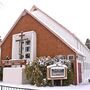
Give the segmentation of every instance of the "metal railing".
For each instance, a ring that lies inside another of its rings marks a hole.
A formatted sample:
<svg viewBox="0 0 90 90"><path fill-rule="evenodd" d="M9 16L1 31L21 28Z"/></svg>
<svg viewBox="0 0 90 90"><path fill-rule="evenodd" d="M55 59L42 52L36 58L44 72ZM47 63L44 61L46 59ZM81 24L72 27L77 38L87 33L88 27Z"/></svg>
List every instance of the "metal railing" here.
<svg viewBox="0 0 90 90"><path fill-rule="evenodd" d="M11 86L0 85L0 90L36 90L36 89L24 88Z"/></svg>

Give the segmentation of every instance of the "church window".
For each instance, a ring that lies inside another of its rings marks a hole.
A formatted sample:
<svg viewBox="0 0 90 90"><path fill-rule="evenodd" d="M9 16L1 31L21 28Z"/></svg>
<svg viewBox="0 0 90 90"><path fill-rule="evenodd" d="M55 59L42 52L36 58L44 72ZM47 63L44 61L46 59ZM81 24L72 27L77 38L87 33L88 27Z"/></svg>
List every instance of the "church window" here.
<svg viewBox="0 0 90 90"><path fill-rule="evenodd" d="M27 40L26 43L26 45L30 45L30 40Z"/></svg>
<svg viewBox="0 0 90 90"><path fill-rule="evenodd" d="M73 55L69 55L67 56L68 60L75 60L75 56Z"/></svg>
<svg viewBox="0 0 90 90"><path fill-rule="evenodd" d="M26 47L25 48L25 52L31 51L30 50L30 46Z"/></svg>
<svg viewBox="0 0 90 90"><path fill-rule="evenodd" d="M30 53L26 53L25 56L25 58L30 58Z"/></svg>

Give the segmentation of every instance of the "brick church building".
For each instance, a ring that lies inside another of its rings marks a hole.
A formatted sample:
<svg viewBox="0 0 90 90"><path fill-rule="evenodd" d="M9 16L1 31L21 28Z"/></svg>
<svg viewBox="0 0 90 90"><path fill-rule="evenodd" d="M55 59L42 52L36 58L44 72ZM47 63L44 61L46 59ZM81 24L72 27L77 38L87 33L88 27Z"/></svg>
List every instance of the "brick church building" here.
<svg viewBox="0 0 90 90"><path fill-rule="evenodd" d="M60 24L45 13L35 6L34 5L30 11L24 10L16 21L15 23L7 34L2 42L1 47L1 61L6 60L6 58L13 60L20 59L26 59L27 61L31 61L35 59L35 57L45 56L49 56L53 57L56 55L62 55L71 60L74 70L74 81L77 85L78 84L85 81L83 80L87 79L87 77L85 78L85 71L86 73L85 67L86 69L85 65L89 63L87 62L90 62L89 57L90 59L90 53L89 51L84 45L77 37L64 27ZM23 42L21 46L19 42L23 37ZM22 50L19 49L20 45L22 48ZM22 58L20 54L23 54L23 56Z"/></svg>

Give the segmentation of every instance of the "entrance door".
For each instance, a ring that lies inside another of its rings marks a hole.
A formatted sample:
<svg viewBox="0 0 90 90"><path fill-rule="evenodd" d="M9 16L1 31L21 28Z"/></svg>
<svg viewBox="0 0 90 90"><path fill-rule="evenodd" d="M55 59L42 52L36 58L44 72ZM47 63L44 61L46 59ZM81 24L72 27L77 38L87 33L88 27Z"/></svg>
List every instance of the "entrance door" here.
<svg viewBox="0 0 90 90"><path fill-rule="evenodd" d="M81 67L81 63L78 63L78 73L79 83L83 82L82 81L82 74Z"/></svg>

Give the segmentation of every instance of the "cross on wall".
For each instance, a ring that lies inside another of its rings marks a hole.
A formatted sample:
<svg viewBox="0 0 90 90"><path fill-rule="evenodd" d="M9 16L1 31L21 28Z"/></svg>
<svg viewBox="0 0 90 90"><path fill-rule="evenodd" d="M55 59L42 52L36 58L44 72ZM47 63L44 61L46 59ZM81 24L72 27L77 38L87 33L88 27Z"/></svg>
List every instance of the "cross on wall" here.
<svg viewBox="0 0 90 90"><path fill-rule="evenodd" d="M23 42L24 40L28 40L28 38L24 39L22 38L26 35L22 33L24 32L22 30L19 36L20 38L21 39L15 41L20 43L20 55L19 53L20 59L23 59L23 51L22 53L23 46Z"/></svg>

